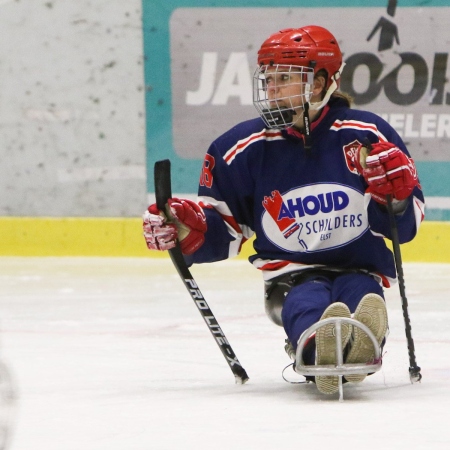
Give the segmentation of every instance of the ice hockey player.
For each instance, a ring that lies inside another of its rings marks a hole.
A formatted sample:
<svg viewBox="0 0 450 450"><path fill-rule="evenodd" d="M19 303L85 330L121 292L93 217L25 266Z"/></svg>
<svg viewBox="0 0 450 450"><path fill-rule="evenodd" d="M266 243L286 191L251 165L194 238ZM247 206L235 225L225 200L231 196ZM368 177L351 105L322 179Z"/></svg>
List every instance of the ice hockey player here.
<svg viewBox="0 0 450 450"><path fill-rule="evenodd" d="M283 327L287 335L286 351L294 358L299 337L310 325L329 317L352 317L369 327L382 348L389 324L382 289L390 287L396 278L393 256L383 240L392 236L386 204L388 195L392 196L400 243L413 239L424 216L424 200L414 163L400 137L388 123L373 113L351 108L351 98L339 90L339 83L344 64L338 42L328 30L318 26L306 26L298 29L285 29L269 36L258 51L253 98L260 117L239 123L214 141L205 155L199 183L198 203L185 199L171 198L168 203L170 213L161 212L153 203L144 214L144 235L149 249L164 250L172 248L177 237L188 264L219 261L237 255L243 243L254 235L254 252L249 261L262 272L265 285L265 309L272 321ZM334 364L336 359L333 323L319 329L304 346L303 360L306 365ZM358 328L345 323L341 326L345 363L370 363L374 357L374 345L367 345L368 336ZM339 376L319 375L314 380L320 393L331 394L338 391ZM345 376L345 382L361 382L366 375L356 374Z"/></svg>

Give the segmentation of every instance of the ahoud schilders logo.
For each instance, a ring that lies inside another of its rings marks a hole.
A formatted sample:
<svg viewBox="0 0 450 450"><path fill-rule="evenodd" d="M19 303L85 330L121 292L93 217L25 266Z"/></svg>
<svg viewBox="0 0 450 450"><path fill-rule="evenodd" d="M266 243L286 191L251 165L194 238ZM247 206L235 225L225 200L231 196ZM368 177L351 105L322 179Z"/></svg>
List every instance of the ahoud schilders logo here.
<svg viewBox="0 0 450 450"><path fill-rule="evenodd" d="M321 183L299 187L283 194L278 191L273 191L270 196L265 197L263 203L262 227L267 238L278 247L291 252L314 252L327 250L348 244L363 234L368 229L368 221L366 211L364 207L364 194L348 186L330 183Z"/></svg>

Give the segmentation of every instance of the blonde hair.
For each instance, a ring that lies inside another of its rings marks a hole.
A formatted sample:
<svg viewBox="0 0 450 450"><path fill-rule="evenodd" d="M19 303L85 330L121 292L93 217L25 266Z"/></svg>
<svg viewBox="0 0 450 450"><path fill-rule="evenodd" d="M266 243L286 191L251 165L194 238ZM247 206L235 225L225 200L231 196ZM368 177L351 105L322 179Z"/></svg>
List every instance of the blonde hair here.
<svg viewBox="0 0 450 450"><path fill-rule="evenodd" d="M347 104L348 107L352 106L353 102L353 98L348 94L344 92L337 90L331 94L330 98L338 98L344 100ZM326 70L325 69L321 69L315 74L314 78L323 77L325 81L325 86L327 86L328 74ZM326 93L326 88L324 88L321 94L322 99L325 97Z"/></svg>
<svg viewBox="0 0 450 450"><path fill-rule="evenodd" d="M353 97L352 97L348 94L342 91L336 91L332 93L331 98L338 98L344 100L347 104L347 106L351 107L353 103Z"/></svg>

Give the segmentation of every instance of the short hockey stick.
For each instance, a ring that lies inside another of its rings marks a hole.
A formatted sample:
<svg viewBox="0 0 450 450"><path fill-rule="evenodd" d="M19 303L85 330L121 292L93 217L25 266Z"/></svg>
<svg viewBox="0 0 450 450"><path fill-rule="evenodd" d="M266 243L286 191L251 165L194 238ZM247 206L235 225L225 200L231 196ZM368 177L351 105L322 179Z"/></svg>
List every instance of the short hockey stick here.
<svg viewBox="0 0 450 450"><path fill-rule="evenodd" d="M403 315L405 324L405 330L407 341L409 357L409 373L411 382L418 382L421 380L422 376L420 372L421 368L417 365L415 353L414 341L412 335L412 331L408 308L408 301L406 295L401 253L397 225L393 208L391 195L387 195L387 207L389 216L391 232L391 237L399 287L400 294L401 298Z"/></svg>
<svg viewBox="0 0 450 450"><path fill-rule="evenodd" d="M245 370L240 363L217 321L190 272L182 254L179 244L168 252L175 267L214 338L234 375L237 384L244 384L249 378ZM159 210L166 211L167 200L172 197L171 186L170 160L167 159L156 162L154 168L154 177L156 202Z"/></svg>
<svg viewBox="0 0 450 450"><path fill-rule="evenodd" d="M391 238L398 281L405 327L405 331L407 342L409 358L409 372L411 382L418 382L421 380L422 376L420 372L421 368L417 364L415 354L415 349L408 307L408 301L406 295L403 269L398 230L392 203L392 196L387 194L387 208L389 217L391 234ZM369 153L372 149L372 145L368 139L367 139L364 144Z"/></svg>

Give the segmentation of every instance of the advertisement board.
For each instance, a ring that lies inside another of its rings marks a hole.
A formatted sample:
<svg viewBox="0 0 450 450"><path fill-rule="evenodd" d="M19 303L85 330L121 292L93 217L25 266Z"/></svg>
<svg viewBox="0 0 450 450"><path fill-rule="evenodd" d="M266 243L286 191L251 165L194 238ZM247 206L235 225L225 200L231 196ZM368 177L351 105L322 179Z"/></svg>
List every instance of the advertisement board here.
<svg viewBox="0 0 450 450"><path fill-rule="evenodd" d="M404 2L392 0L359 2L355 1L323 2L319 8L316 2L303 2L302 7L293 1L269 2L194 2L175 0L162 3L143 1L147 130L148 192L153 192L153 165L156 160L169 158L172 162L174 192L195 194L203 156L214 139L237 123L258 115L252 103L252 79L256 64L256 55L260 45L270 34L284 28L294 28L312 24L323 26L331 31L339 42L346 63L340 88L354 97L355 108L373 111L387 120L401 135L417 164L422 185L426 196L428 220L450 220L450 149L450 93L449 84L450 1L431 1L424 6L419 2Z"/></svg>

